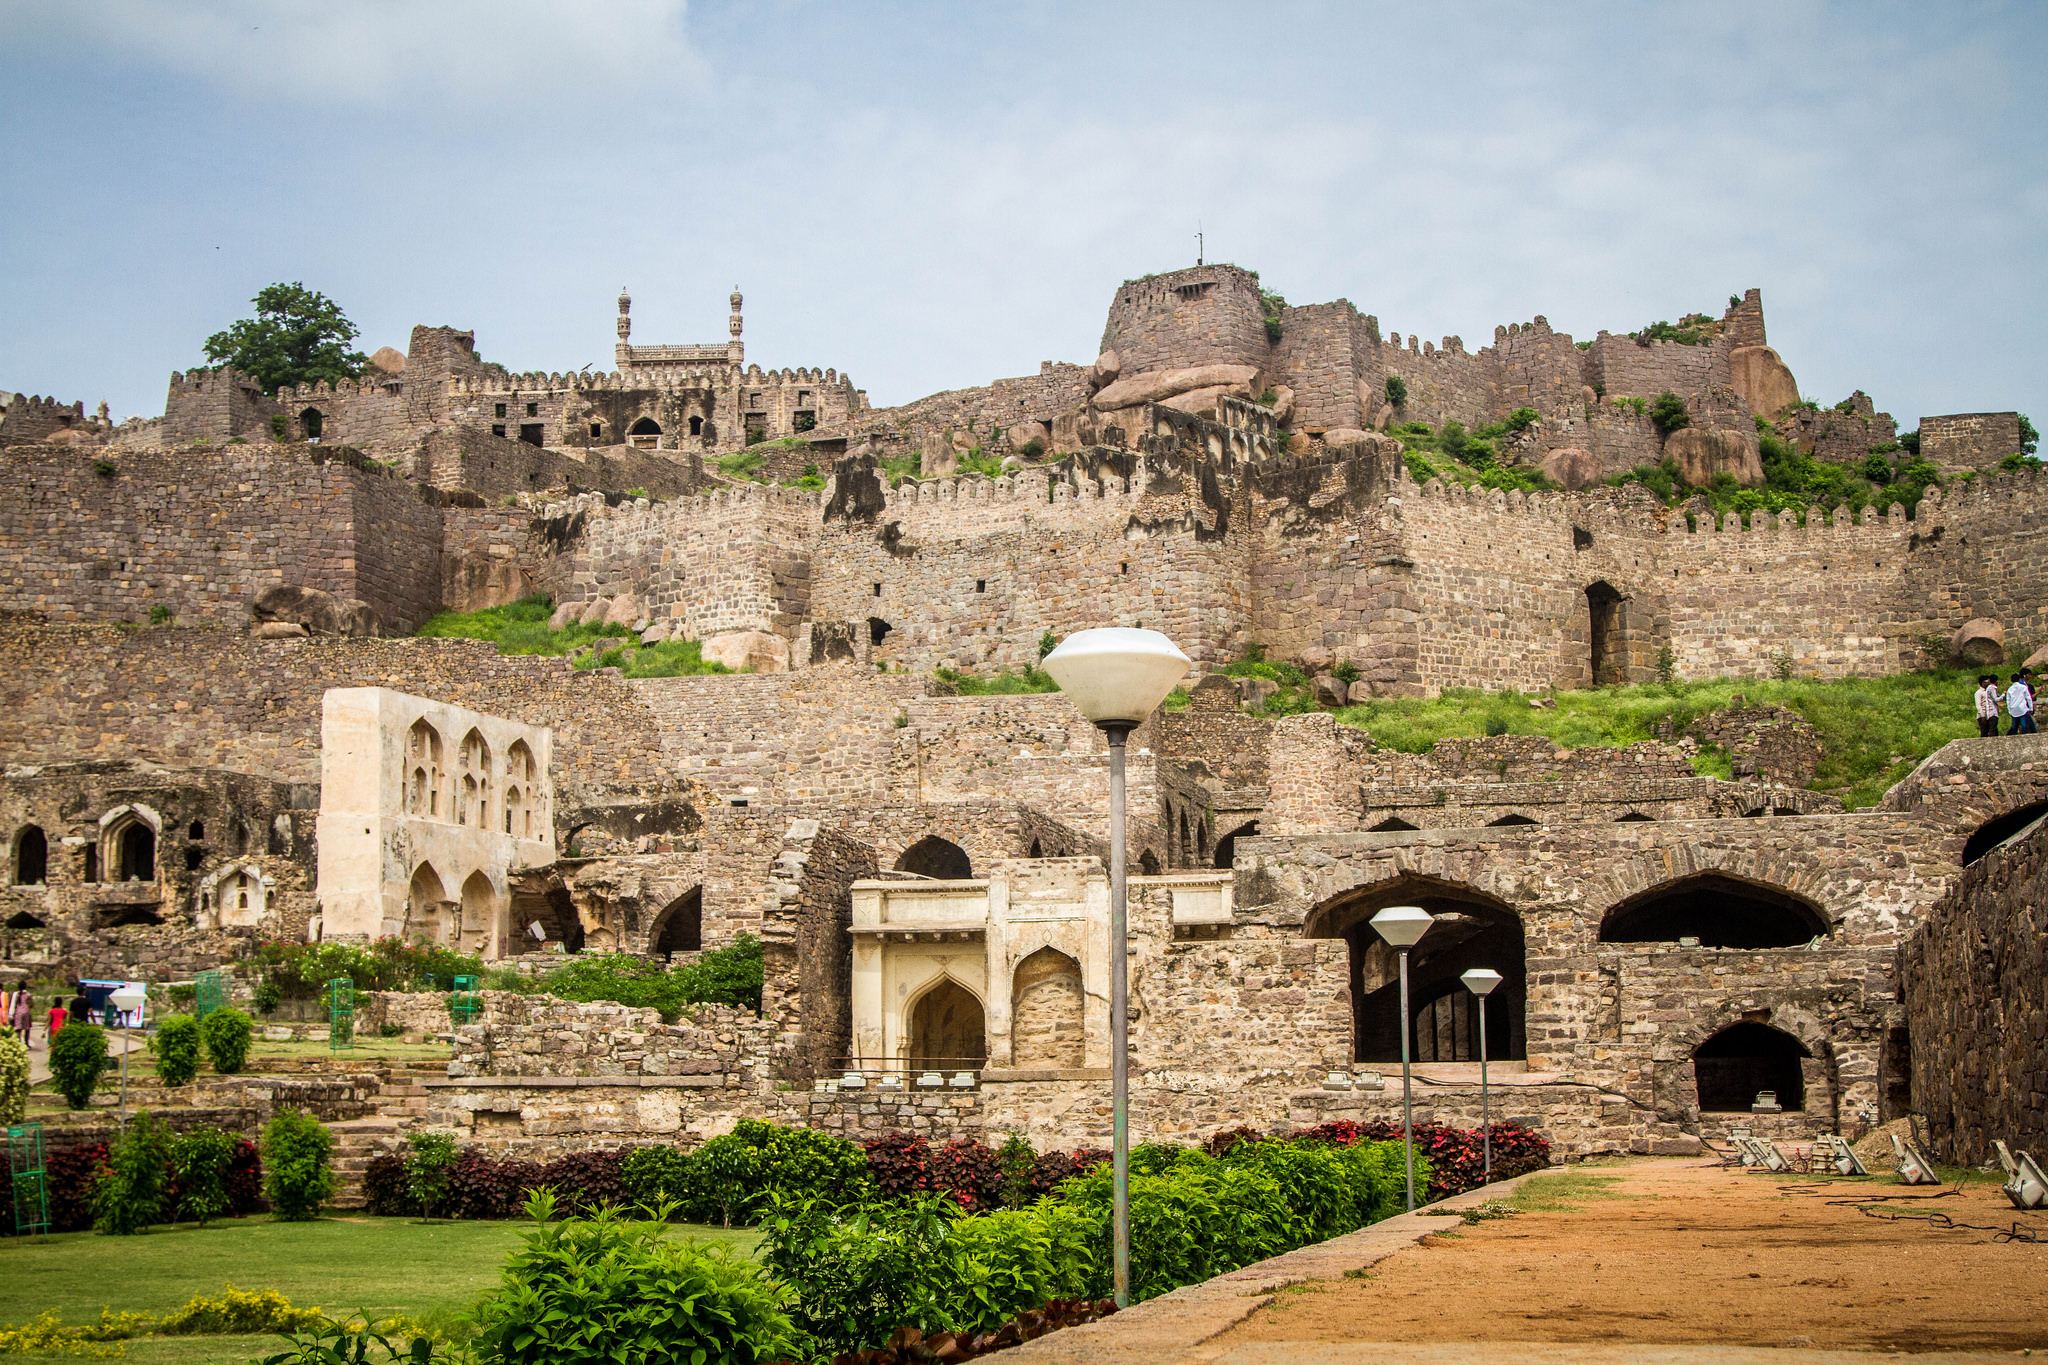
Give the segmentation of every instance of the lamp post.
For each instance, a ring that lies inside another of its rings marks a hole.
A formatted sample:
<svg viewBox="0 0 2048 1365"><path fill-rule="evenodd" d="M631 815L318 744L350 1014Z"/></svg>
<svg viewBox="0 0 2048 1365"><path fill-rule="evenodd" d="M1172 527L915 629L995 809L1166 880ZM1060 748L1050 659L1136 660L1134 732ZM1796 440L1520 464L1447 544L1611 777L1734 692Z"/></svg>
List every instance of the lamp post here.
<svg viewBox="0 0 2048 1365"><path fill-rule="evenodd" d="M1485 1184L1491 1181L1489 1100L1487 1078L1487 1043L1485 1005L1487 995L1500 984L1503 978L1497 971L1485 968L1472 968L1461 974L1462 983L1478 998L1480 1058L1482 1089L1482 1133Z"/></svg>
<svg viewBox="0 0 2048 1365"><path fill-rule="evenodd" d="M128 1053L133 1034L127 1020L131 1012L140 1009L146 1000L146 988L140 983L128 982L111 992L108 998L109 1007L120 1012L122 1027L122 1075L119 1122L125 1128L126 1112L126 1090L128 1070Z"/></svg>
<svg viewBox="0 0 2048 1365"><path fill-rule="evenodd" d="M1148 717L1185 676L1191 662L1164 634L1125 627L1083 630L1069 636L1045 658L1043 666L1086 718L1105 732L1109 749L1111 784L1110 823L1110 1006L1113 1106L1113 1282L1115 1302L1123 1308L1129 1304L1128 977L1125 823L1125 751L1128 734Z"/></svg>
<svg viewBox="0 0 2048 1365"><path fill-rule="evenodd" d="M1403 1087L1403 1133L1406 1170L1406 1209L1411 1213L1415 1207L1412 1129L1412 1100L1408 968L1409 951L1433 922L1430 913L1418 906L1392 906L1371 917L1370 924L1388 944L1398 950L1399 958L1401 1055Z"/></svg>

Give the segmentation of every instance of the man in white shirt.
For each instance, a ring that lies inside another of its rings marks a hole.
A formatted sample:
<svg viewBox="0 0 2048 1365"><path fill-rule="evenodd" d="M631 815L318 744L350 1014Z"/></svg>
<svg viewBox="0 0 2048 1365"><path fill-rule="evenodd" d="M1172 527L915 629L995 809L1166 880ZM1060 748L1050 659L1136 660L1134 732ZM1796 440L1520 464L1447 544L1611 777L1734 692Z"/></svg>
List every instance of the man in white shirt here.
<svg viewBox="0 0 2048 1365"><path fill-rule="evenodd" d="M1979 728L1980 737L1996 737L1999 733L1999 710L2001 695L1995 675L1981 675L1975 697L1975 710Z"/></svg>
<svg viewBox="0 0 2048 1365"><path fill-rule="evenodd" d="M2037 733L2032 690L2023 676L2015 672L2010 679L2011 684L2006 693L2006 707L2010 720L2009 735Z"/></svg>

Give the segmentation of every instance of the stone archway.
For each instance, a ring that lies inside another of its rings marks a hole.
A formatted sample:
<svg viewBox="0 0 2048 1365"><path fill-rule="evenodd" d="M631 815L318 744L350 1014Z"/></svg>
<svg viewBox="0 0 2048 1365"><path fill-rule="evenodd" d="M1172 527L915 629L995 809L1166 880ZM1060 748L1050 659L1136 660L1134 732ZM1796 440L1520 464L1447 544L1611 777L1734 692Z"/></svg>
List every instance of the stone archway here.
<svg viewBox="0 0 2048 1365"><path fill-rule="evenodd" d="M980 1001L950 976L944 976L917 998L908 1014L907 1063L914 1069L980 1069L987 1057L985 1012Z"/></svg>
<svg viewBox="0 0 2048 1365"><path fill-rule="evenodd" d="M965 850L955 843L935 834L926 836L907 847L894 864L895 870L941 880L964 880L973 878L971 861Z"/></svg>
<svg viewBox="0 0 2048 1365"><path fill-rule="evenodd" d="M1021 1069L1075 1069L1085 1064L1085 999L1080 966L1071 956L1046 946L1027 956L1017 967L1013 977L1011 1027L1014 1066Z"/></svg>
<svg viewBox="0 0 2048 1365"><path fill-rule="evenodd" d="M1811 1051L1793 1035L1764 1023L1745 1020L1729 1025L1701 1043L1694 1051L1692 1061L1699 1107L1702 1113L1749 1113L1760 1092L1771 1091L1784 1112L1804 1111L1806 1099L1802 1062L1812 1057Z"/></svg>
<svg viewBox="0 0 2048 1365"><path fill-rule="evenodd" d="M680 952L693 952L702 949L702 890L700 886L678 896L665 907L650 932L648 951L652 955L668 959Z"/></svg>
<svg viewBox="0 0 2048 1365"><path fill-rule="evenodd" d="M1602 918L1599 941L1613 943L1676 942L1686 938L1697 939L1701 947L1751 949L1793 947L1830 935L1832 927L1825 913L1809 899L1785 889L1719 872L1701 872L1656 885L1614 904Z"/></svg>

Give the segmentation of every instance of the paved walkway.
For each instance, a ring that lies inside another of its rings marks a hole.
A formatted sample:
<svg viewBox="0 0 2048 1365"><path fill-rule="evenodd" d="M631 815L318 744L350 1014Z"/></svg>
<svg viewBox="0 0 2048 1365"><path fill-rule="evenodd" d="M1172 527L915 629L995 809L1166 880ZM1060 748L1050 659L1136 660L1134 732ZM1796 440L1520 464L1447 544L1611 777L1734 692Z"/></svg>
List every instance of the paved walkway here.
<svg viewBox="0 0 2048 1365"><path fill-rule="evenodd" d="M29 1048L31 1087L50 1079L47 1044L41 1041L39 1035L31 1035L37 1039ZM117 1062L125 1050L132 1053L146 1051L146 1044L143 1038L126 1038L118 1031L108 1031L109 1057Z"/></svg>
<svg viewBox="0 0 2048 1365"><path fill-rule="evenodd" d="M1473 1224L1425 1213L1405 1215L1156 1299L1097 1324L1056 1332L1009 1353L1019 1365L1113 1362L1118 1365L1278 1365L1295 1362L1369 1365L1469 1365L1473 1362L1646 1362L1650 1365L1781 1365L1790 1346L1805 1365L1867 1364L1872 1350L1936 1354L1946 1362L2011 1361L2015 1349L2048 1347L2048 1244L1997 1243L1989 1231L1937 1231L1922 1221L1883 1221L1829 1199L1905 1193L1903 1186L1875 1181L1806 1190L1789 1180L1720 1169L1689 1159L1590 1168L1585 1174L1622 1178L1593 1198L1566 1197L1574 1207L1543 1209ZM1977 1186L1959 1196L1895 1206L1917 1212L1939 1208L1958 1221L2002 1228L2015 1220L1994 1187ZM1497 1184L1436 1207L1473 1208L1539 1176ZM2024 1217L2048 1235L2048 1217Z"/></svg>

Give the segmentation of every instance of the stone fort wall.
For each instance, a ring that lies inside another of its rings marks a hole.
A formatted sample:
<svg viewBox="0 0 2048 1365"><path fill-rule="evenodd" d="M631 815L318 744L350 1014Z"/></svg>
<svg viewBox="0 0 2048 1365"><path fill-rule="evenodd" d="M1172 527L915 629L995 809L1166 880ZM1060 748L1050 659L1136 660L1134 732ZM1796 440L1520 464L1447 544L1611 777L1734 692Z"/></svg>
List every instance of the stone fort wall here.
<svg viewBox="0 0 2048 1365"><path fill-rule="evenodd" d="M251 598L277 583L314 588L370 603L388 629L411 630L440 606L441 513L417 487L348 449L233 445L214 448L113 454L44 446L9 449L0 514L0 609L38 612L57 621L140 621L161 605L183 622L247 625Z"/></svg>

